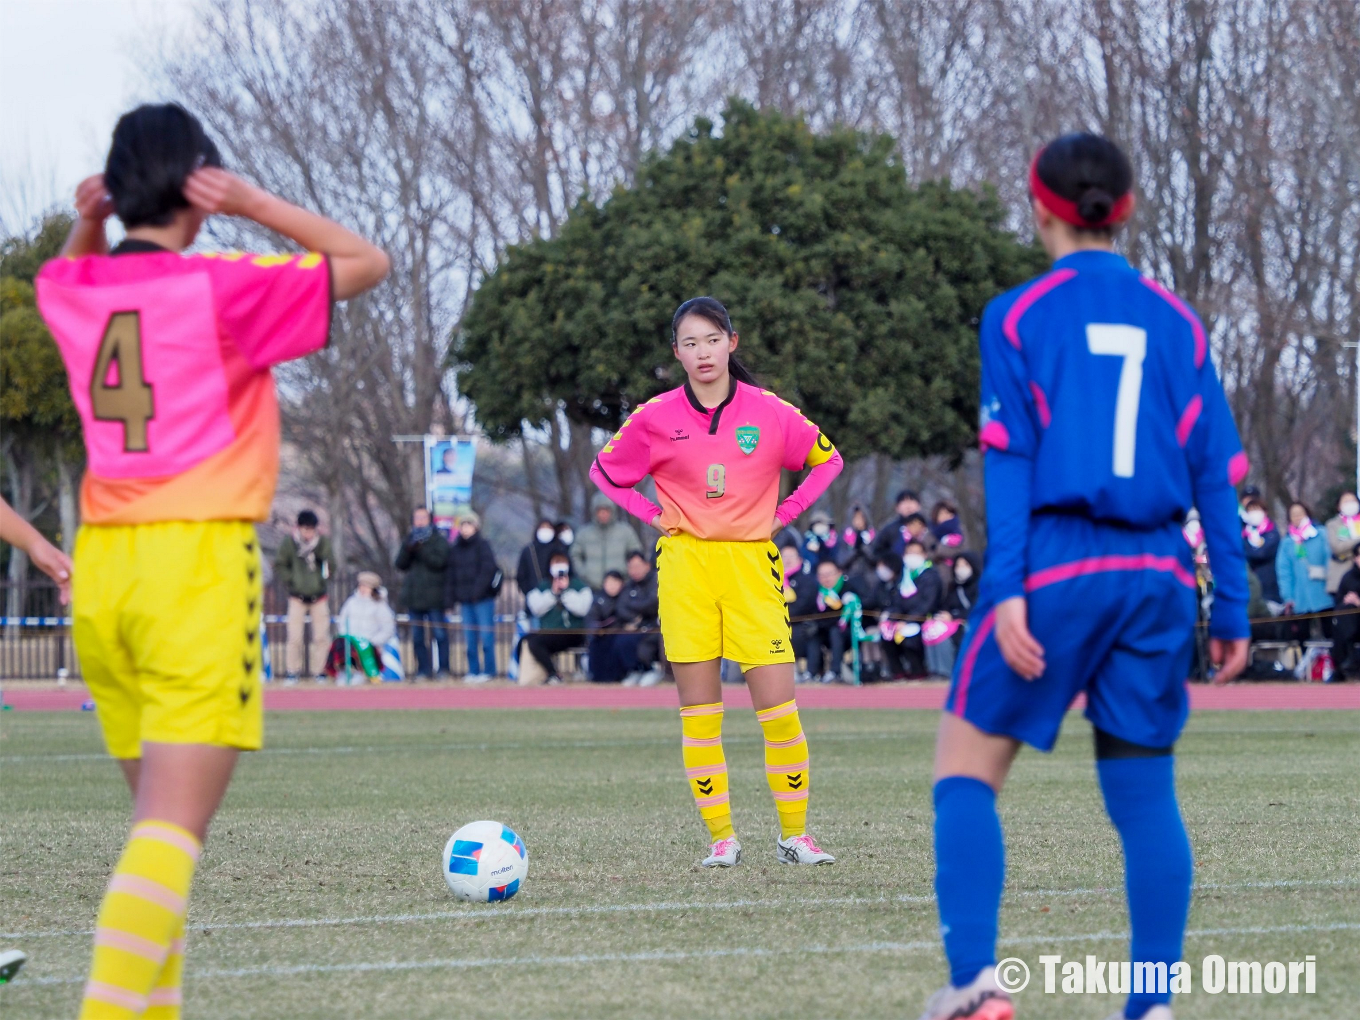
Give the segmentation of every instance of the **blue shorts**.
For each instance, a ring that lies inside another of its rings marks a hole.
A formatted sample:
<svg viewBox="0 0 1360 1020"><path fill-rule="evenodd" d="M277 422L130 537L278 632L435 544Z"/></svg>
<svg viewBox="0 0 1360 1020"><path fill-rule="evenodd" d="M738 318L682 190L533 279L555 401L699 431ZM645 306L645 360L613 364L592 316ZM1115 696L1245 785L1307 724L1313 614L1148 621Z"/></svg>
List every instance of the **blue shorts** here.
<svg viewBox="0 0 1360 1020"><path fill-rule="evenodd" d="M945 710L965 719L987 733L1011 736L1046 752L1054 746L1065 713L1079 692L1086 695L1085 716L1099 729L1137 745L1166 748L1175 742L1188 715L1187 676L1193 656L1198 594L1190 549L1175 524L1152 532L1122 529L1077 516L1039 515L1033 519L1027 557L1026 585L1029 628L1045 651L1045 674L1029 683L1005 664L994 637L995 605L984 593L970 616L968 632L957 657Z"/></svg>

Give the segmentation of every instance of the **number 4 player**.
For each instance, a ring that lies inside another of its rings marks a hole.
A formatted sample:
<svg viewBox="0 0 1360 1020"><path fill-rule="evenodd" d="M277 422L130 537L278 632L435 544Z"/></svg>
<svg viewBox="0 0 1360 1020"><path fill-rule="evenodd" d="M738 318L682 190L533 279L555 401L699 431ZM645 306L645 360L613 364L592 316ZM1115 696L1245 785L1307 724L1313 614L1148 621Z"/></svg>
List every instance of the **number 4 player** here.
<svg viewBox="0 0 1360 1020"><path fill-rule="evenodd" d="M261 577L254 527L270 510L278 468L280 424L271 366L315 352L327 343L332 302L365 292L384 278L389 264L384 252L338 224L285 202L221 170L218 151L195 118L177 105L141 106L118 120L103 176L85 180L77 192L78 217L61 257L45 264L36 281L38 303L63 356L84 434L88 465L81 492L83 524L75 545L73 635L108 750L119 762L135 799L133 826L100 908L81 1018L178 1017L186 899L206 831L229 781L238 753L261 745L260 649ZM183 254L210 213L244 216L309 250L301 255ZM103 221L116 211L127 238L108 253Z"/></svg>
<svg viewBox="0 0 1360 1020"><path fill-rule="evenodd" d="M984 451L990 561L953 678L938 736L934 786L936 890L951 982L933 997L922 1020L1011 1020L1014 1006L994 974L998 914L1004 882L1004 846L995 800L1021 742L1049 751L1075 695L1084 692L1105 805L1124 848L1133 961L1170 964L1180 959L1192 878L1191 852L1174 791L1173 748L1188 713L1185 685L1194 646L1197 582L1180 526L1191 506L1199 509L1217 586L1210 624L1211 649L1223 683L1241 671L1247 654L1247 577L1239 541L1235 486L1248 471L1245 455L1209 354L1203 325L1191 308L1112 252L1111 234L1133 212L1132 171L1124 153L1103 137L1078 133L1057 139L1037 154L1029 174L1035 226L1054 264L1050 272L990 302L981 325L982 385L981 444ZM1163 987L1132 993L1119 1017L1169 1020L1169 996Z"/></svg>

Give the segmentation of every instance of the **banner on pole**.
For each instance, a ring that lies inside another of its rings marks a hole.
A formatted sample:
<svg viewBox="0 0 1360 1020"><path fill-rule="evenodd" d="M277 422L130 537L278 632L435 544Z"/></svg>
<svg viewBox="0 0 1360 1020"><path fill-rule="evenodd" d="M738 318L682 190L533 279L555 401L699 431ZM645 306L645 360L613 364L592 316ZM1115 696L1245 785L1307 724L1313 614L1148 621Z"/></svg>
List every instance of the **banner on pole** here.
<svg viewBox="0 0 1360 1020"><path fill-rule="evenodd" d="M476 441L474 437L442 437L427 434L424 438L426 494L426 502L431 512L434 525L449 531L455 526L458 515L471 508L471 489L476 456Z"/></svg>

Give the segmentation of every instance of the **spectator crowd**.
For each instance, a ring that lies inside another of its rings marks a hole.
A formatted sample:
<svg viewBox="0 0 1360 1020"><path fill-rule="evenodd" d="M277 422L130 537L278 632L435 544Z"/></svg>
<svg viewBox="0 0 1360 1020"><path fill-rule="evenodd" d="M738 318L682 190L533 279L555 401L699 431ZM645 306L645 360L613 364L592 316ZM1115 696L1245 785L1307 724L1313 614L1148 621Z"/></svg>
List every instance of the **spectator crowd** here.
<svg viewBox="0 0 1360 1020"><path fill-rule="evenodd" d="M393 564L403 577L399 604L409 614L416 680L450 677L450 629L461 627L466 659L465 683L483 683L499 675L514 675L522 683L555 683L566 652L593 682L654 686L666 676L665 650L660 634L653 548L602 494L591 504L591 520L577 532L569 523L542 518L518 558L514 576L524 600L509 661L498 661L496 605L503 575L477 513L463 512L450 534L434 526L428 509L416 508ZM926 513L916 492L902 490L889 519L875 525L865 507L852 504L840 526L822 509L809 514L806 532L787 526L777 537L801 683L868 682L949 675L985 568L982 554L970 547L955 505L941 500ZM1254 638L1258 641L1330 643L1335 679L1360 679L1360 501L1352 491L1341 494L1332 517L1319 523L1308 505L1295 501L1277 523L1258 489L1247 487L1241 498L1242 542L1248 566ZM312 511L303 511L275 557L274 573L288 593L286 669L288 680L355 670L372 678L381 666L381 650L395 636L397 622L378 575L365 572L338 615L339 637L331 641L327 583L335 568L332 550ZM1201 528L1192 511L1184 530L1199 568L1206 605L1213 592Z"/></svg>

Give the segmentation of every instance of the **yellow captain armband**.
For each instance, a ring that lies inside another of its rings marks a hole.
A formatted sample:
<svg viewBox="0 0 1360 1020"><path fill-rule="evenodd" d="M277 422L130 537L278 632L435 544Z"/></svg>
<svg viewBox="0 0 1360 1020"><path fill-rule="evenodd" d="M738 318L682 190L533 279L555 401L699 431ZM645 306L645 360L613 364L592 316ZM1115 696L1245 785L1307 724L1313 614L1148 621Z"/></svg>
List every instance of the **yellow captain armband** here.
<svg viewBox="0 0 1360 1020"><path fill-rule="evenodd" d="M805 464L809 467L816 467L830 460L836 453L835 446L819 431L816 443L808 453Z"/></svg>

